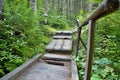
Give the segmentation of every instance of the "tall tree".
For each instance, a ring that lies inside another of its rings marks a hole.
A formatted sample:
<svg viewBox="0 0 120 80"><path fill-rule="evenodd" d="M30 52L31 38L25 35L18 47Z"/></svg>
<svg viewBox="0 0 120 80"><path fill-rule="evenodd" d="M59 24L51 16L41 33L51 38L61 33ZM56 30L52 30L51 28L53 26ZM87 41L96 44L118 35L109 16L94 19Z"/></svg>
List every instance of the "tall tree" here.
<svg viewBox="0 0 120 80"><path fill-rule="evenodd" d="M4 1L2 0L0 0L0 20L3 20L3 17L4 5L3 6Z"/></svg>
<svg viewBox="0 0 120 80"><path fill-rule="evenodd" d="M66 4L66 0L62 0L62 14L64 18L66 15L66 7L67 9Z"/></svg>
<svg viewBox="0 0 120 80"><path fill-rule="evenodd" d="M76 0L74 1L75 7L74 5L75 10L75 14L79 14L81 8L81 4L80 0Z"/></svg>
<svg viewBox="0 0 120 80"><path fill-rule="evenodd" d="M45 2L45 13L47 14L49 9L48 0L44 0Z"/></svg>
<svg viewBox="0 0 120 80"><path fill-rule="evenodd" d="M28 0L29 2L29 6L35 11L37 11L37 0Z"/></svg>
<svg viewBox="0 0 120 80"><path fill-rule="evenodd" d="M68 23L70 27L70 21L69 23L70 17L70 0L67 0L67 11L68 9L67 13Z"/></svg>
<svg viewBox="0 0 120 80"><path fill-rule="evenodd" d="M55 0L55 7L54 5L56 11L58 8L58 0Z"/></svg>

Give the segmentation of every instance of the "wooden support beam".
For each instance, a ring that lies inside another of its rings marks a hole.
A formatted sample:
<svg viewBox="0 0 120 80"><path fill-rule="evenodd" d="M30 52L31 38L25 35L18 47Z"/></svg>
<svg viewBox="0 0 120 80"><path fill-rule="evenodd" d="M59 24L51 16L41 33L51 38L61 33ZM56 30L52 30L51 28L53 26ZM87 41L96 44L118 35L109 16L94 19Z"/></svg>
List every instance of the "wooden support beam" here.
<svg viewBox="0 0 120 80"><path fill-rule="evenodd" d="M79 48L80 40L81 32L81 28L78 28L78 35L76 47L76 58L78 55Z"/></svg>
<svg viewBox="0 0 120 80"><path fill-rule="evenodd" d="M84 80L90 80L92 67L92 63L94 50L94 41L95 27L95 21L91 20L89 22L89 26L88 37L88 41L87 54L86 67L85 71L85 75Z"/></svg>
<svg viewBox="0 0 120 80"><path fill-rule="evenodd" d="M84 42L80 36L80 40L85 49L86 51L87 49L87 48Z"/></svg>
<svg viewBox="0 0 120 80"><path fill-rule="evenodd" d="M78 37L77 38L76 51L76 56L75 57L79 56L78 55L79 47L80 42L81 32L82 28L80 28L82 27L78 28ZM77 22L77 26L79 27L80 26L80 22L78 18L76 21Z"/></svg>

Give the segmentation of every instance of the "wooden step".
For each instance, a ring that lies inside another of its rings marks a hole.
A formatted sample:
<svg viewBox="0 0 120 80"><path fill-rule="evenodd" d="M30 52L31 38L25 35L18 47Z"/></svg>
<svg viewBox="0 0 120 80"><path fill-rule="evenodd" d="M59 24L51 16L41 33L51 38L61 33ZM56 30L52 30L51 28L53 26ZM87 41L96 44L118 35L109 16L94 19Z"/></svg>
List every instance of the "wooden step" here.
<svg viewBox="0 0 120 80"><path fill-rule="evenodd" d="M66 58L63 54L63 56L61 55L55 54L57 55L53 54L48 54L44 56L43 57L42 59L40 55L38 55L36 56L24 64L14 70L1 78L0 79L1 80L78 80L78 77L76 63L74 61L70 60L66 61L68 60L64 61L66 60L59 60L49 59L52 58L58 58L59 56L59 59L68 59L71 57L66 55ZM45 57L47 58L44 58Z"/></svg>
<svg viewBox="0 0 120 80"><path fill-rule="evenodd" d="M53 39L71 39L73 37L69 36L64 36L58 35L60 36L54 36Z"/></svg>
<svg viewBox="0 0 120 80"><path fill-rule="evenodd" d="M57 36L58 35L72 35L73 33L73 31L57 31L55 35Z"/></svg>
<svg viewBox="0 0 120 80"><path fill-rule="evenodd" d="M59 52L66 53L70 53L72 49L72 40L62 39L53 39L46 47L46 51L49 52Z"/></svg>
<svg viewBox="0 0 120 80"><path fill-rule="evenodd" d="M49 61L42 60L38 62L29 69L18 78L17 80L66 80L70 79L70 73L69 69L71 68L68 69L65 65L70 66L70 63L68 62L61 62L63 61L59 62L61 61L57 62Z"/></svg>
<svg viewBox="0 0 120 80"><path fill-rule="evenodd" d="M71 56L72 55L69 55L65 54L67 55L60 54L48 53L44 55L43 58L44 59L52 60L65 61L70 61L72 59Z"/></svg>

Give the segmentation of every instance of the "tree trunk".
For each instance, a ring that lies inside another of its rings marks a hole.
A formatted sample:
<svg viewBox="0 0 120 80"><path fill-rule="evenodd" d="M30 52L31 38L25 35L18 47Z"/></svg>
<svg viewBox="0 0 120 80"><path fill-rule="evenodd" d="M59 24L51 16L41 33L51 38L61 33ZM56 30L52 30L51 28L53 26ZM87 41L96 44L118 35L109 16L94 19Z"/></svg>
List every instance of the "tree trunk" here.
<svg viewBox="0 0 120 80"><path fill-rule="evenodd" d="M65 19L66 13L66 0L62 0L62 15Z"/></svg>
<svg viewBox="0 0 120 80"><path fill-rule="evenodd" d="M55 2L54 9L55 7L55 11L57 11L58 7L58 0L53 1Z"/></svg>
<svg viewBox="0 0 120 80"><path fill-rule="evenodd" d="M75 6L74 4L75 12L75 14L79 14L80 13L81 5L81 0L75 0L74 2Z"/></svg>
<svg viewBox="0 0 120 80"><path fill-rule="evenodd" d="M0 20L3 20L4 15L3 17L4 5L4 1L2 0L0 0Z"/></svg>
<svg viewBox="0 0 120 80"><path fill-rule="evenodd" d="M50 9L55 10L55 0L52 0L52 5L51 6L52 8Z"/></svg>
<svg viewBox="0 0 120 80"><path fill-rule="evenodd" d="M70 27L70 0L68 0L67 3L67 11L68 9L67 13L68 23Z"/></svg>
<svg viewBox="0 0 120 80"><path fill-rule="evenodd" d="M58 14L61 15L62 15L62 5L61 0L58 0Z"/></svg>
<svg viewBox="0 0 120 80"><path fill-rule="evenodd" d="M74 5L74 0L72 0L72 12L73 16L75 16Z"/></svg>
<svg viewBox="0 0 120 80"><path fill-rule="evenodd" d="M81 0L81 11L83 8L83 0Z"/></svg>
<svg viewBox="0 0 120 80"><path fill-rule="evenodd" d="M70 0L70 15L72 15L72 0Z"/></svg>
<svg viewBox="0 0 120 80"><path fill-rule="evenodd" d="M35 11L37 11L37 0L29 0L29 7L30 7Z"/></svg>

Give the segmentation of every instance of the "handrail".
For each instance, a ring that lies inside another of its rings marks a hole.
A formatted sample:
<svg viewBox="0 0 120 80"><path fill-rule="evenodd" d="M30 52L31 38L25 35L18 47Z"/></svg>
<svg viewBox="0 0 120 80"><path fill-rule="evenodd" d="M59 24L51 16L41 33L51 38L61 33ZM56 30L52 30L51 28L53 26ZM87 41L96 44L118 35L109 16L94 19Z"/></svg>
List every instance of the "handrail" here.
<svg viewBox="0 0 120 80"><path fill-rule="evenodd" d="M116 11L117 9L118 11L119 5L119 1L117 0L105 0L101 3L103 4L100 4L90 16L82 23L81 24L79 27L79 28L84 26L88 24L89 20L96 20L111 13Z"/></svg>
<svg viewBox="0 0 120 80"><path fill-rule="evenodd" d="M81 37L81 33L82 27L88 24L89 24L88 29L89 27L88 32L88 38L87 53L87 58L86 62L85 75L84 80L90 80L91 75L92 63L93 58L94 46L94 39L95 35L94 37L95 33L95 24L96 20L100 19L100 18L105 16L109 14L118 10L119 8L119 0L105 0L102 2L103 3L99 5L95 10L84 22L80 24L79 20L77 19L78 32L78 36L76 50L76 58L78 55L78 53L80 41L81 41L81 42L85 48L86 50L86 46L83 41Z"/></svg>

